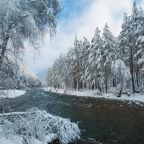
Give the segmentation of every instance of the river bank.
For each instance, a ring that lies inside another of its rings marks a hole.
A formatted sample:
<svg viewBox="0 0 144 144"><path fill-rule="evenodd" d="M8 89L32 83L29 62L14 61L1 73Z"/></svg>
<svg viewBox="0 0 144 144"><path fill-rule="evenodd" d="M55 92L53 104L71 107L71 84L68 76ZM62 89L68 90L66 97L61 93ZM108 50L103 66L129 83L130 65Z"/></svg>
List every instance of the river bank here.
<svg viewBox="0 0 144 144"><path fill-rule="evenodd" d="M133 102L136 104L141 105L139 106L144 106L144 94L142 93L133 93L129 91L129 92L126 93L128 94L122 94L121 97L117 97L117 95L118 95L116 91L112 90L110 92L106 93L101 93L97 90L78 90L80 91L72 90L57 89L50 87L46 87L48 88L43 88L44 91L60 94L70 95L71 96L86 97L101 98L112 100L124 101L125 103L125 101L130 103Z"/></svg>
<svg viewBox="0 0 144 144"><path fill-rule="evenodd" d="M25 94L27 92L23 90L18 90L14 89L12 90L0 90L0 99L3 98L15 98Z"/></svg>

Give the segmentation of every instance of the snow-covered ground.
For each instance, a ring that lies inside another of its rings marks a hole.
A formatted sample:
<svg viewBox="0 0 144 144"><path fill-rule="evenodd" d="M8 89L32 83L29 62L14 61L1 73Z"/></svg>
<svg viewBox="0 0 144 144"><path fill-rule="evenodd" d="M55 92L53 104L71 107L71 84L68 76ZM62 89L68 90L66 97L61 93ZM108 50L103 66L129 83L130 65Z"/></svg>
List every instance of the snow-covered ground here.
<svg viewBox="0 0 144 144"><path fill-rule="evenodd" d="M68 119L64 119L60 117L51 115L45 111L41 111L37 109L33 109L26 112L16 112L12 113L0 114L0 144L46 144L51 142L56 139L59 139L63 144L67 144L76 140L80 138L80 129L79 129L77 124L73 123Z"/></svg>
<svg viewBox="0 0 144 144"><path fill-rule="evenodd" d="M48 88L44 88L45 91L47 91L55 93L64 94L77 96L86 97L102 98L113 100L127 101L131 102L135 102L136 104L143 105L144 103L144 94L140 93L134 93L136 94L129 93L129 96L125 94L121 94L123 95L121 97L117 97L117 93L112 91L113 92L105 93L101 93L97 90L79 90L81 91L71 90L57 89L49 87Z"/></svg>
<svg viewBox="0 0 144 144"><path fill-rule="evenodd" d="M22 90L0 90L0 98L13 98L18 97L25 94L26 91Z"/></svg>

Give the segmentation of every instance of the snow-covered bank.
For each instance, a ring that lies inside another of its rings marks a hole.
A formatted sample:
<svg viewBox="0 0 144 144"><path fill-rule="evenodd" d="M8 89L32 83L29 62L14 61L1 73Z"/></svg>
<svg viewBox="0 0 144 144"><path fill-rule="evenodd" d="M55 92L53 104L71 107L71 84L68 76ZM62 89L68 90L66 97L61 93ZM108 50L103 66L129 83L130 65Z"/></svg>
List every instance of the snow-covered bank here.
<svg viewBox="0 0 144 144"><path fill-rule="evenodd" d="M117 97L117 96L116 92L102 93L101 93L97 90L80 90L82 91L70 90L58 89L47 87L49 88L44 88L45 91L56 93L63 94L78 96L89 97L99 98L103 98L113 100L127 101L131 102L135 102L136 104L140 104L141 106L142 102L144 105L144 94L140 93L138 93L132 94L131 92L129 96L125 94L121 94L123 95L121 97Z"/></svg>
<svg viewBox="0 0 144 144"><path fill-rule="evenodd" d="M59 139L63 144L67 144L74 141L75 140L80 138L80 131L76 123L71 123L70 120L61 118L61 117L51 115L45 111L41 111L37 109L33 109L26 112L19 112L3 114L0 114L0 144L46 144L51 142L56 139Z"/></svg>
<svg viewBox="0 0 144 144"><path fill-rule="evenodd" d="M0 90L0 98L13 98L18 97L25 94L27 92L23 90Z"/></svg>

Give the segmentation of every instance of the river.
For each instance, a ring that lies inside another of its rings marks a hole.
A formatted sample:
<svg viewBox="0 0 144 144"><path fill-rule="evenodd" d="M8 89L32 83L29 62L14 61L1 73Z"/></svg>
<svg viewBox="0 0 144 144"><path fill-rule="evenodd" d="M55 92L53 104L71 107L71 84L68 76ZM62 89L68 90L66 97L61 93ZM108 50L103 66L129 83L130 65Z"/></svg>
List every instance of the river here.
<svg viewBox="0 0 144 144"><path fill-rule="evenodd" d="M79 122L79 126L82 132L81 137L82 141L77 142L78 144L91 143L83 141L88 141L88 137L99 141L105 144L144 144L144 107L137 105L133 103L128 105L128 102L123 102L100 99L80 97L71 96L48 93L40 89L34 89L30 90L23 96L12 99L5 99L1 101L0 112L5 111L5 112L24 111L28 110L36 106L38 109L45 110L50 113L56 115L60 116L64 118L70 118L74 122Z"/></svg>

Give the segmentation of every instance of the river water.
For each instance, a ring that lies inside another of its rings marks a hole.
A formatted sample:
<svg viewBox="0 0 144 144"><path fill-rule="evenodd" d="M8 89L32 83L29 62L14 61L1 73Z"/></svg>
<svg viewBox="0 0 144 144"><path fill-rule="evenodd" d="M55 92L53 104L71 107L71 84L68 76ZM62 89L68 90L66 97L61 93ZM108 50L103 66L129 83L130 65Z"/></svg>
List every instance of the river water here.
<svg viewBox="0 0 144 144"><path fill-rule="evenodd" d="M0 112L5 111L5 112L24 111L28 110L36 106L38 109L45 110L50 113L65 118L70 118L71 121L75 122L79 122L79 126L81 130L81 135L82 141L75 143L81 144L90 143L88 139L91 138L101 142L104 144L144 144L144 107L139 106L134 104L135 103L129 104L126 102L110 101L110 100L90 98L79 97L63 95L49 93L44 91L40 89L33 89L35 90L30 90L23 96L17 98L11 99L4 99L1 103Z"/></svg>

